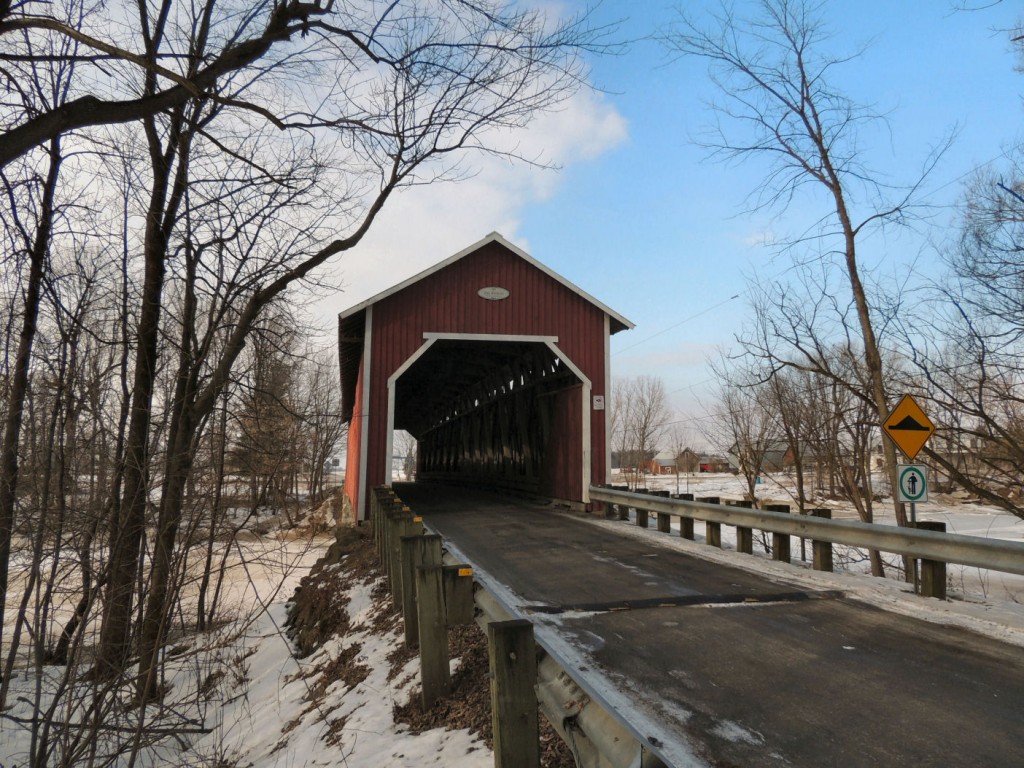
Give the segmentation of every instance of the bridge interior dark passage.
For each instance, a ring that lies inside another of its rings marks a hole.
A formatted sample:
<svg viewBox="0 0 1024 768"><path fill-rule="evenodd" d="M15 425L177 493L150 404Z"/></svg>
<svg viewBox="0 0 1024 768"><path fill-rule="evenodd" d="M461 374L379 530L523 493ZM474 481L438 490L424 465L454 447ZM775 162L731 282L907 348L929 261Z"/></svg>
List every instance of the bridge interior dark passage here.
<svg viewBox="0 0 1024 768"><path fill-rule="evenodd" d="M450 339L437 341L400 376L396 383L394 428L407 430L418 442L417 476L430 481L456 480L460 483L478 481L489 486L520 491L541 492L551 487L551 468L559 463L548 459L548 447L565 425L559 417L559 400L571 399L581 386L580 378L545 344L537 342L494 342Z"/></svg>

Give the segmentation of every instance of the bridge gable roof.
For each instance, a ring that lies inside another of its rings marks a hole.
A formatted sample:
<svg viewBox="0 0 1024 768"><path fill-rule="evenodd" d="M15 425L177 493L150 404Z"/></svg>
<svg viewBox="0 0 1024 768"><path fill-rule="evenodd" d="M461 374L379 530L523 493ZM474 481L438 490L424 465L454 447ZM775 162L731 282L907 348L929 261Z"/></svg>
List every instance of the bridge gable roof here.
<svg viewBox="0 0 1024 768"><path fill-rule="evenodd" d="M634 324L626 318L587 293L570 281L534 258L528 253L503 237L500 233L492 232L484 238L444 260L354 306L339 313L339 321L343 321L362 312L367 308L445 269L453 264L493 243L497 243L604 313L611 319L611 333L634 328Z"/></svg>

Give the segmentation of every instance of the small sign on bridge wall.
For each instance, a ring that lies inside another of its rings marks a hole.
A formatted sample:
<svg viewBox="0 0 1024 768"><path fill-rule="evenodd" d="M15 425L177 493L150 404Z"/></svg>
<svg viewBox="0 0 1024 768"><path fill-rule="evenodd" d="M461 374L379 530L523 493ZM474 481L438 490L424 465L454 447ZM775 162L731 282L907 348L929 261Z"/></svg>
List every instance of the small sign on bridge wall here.
<svg viewBox="0 0 1024 768"><path fill-rule="evenodd" d="M496 286L486 286L478 290L478 294L480 297L490 301L498 301L506 299L510 296L510 291L504 287Z"/></svg>
<svg viewBox="0 0 1024 768"><path fill-rule="evenodd" d="M593 410L598 411L603 411L605 408L605 397L602 395L593 395Z"/></svg>

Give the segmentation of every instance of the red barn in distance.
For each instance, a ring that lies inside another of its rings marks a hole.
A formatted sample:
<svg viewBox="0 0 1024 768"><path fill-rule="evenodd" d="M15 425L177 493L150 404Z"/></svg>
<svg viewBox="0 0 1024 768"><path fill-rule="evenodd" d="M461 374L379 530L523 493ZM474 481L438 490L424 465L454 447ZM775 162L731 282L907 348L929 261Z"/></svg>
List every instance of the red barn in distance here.
<svg viewBox="0 0 1024 768"><path fill-rule="evenodd" d="M356 520L366 519L369 488L390 483L393 430L406 429L417 441L417 480L476 484L537 495L582 508L589 504L589 485L604 483L609 471L605 402L610 386L609 346L611 334L634 327L631 323L496 233L429 269L338 315L343 418L349 423L345 488L346 504Z"/></svg>

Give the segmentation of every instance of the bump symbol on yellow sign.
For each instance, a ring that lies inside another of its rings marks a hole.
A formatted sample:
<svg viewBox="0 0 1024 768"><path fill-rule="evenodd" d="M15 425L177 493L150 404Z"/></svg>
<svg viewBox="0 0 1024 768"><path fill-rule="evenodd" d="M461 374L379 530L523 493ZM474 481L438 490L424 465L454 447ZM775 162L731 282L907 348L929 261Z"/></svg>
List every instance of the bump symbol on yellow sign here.
<svg viewBox="0 0 1024 768"><path fill-rule="evenodd" d="M896 445L909 459L913 459L935 431L935 426L910 394L906 394L889 414L883 423L883 430Z"/></svg>

